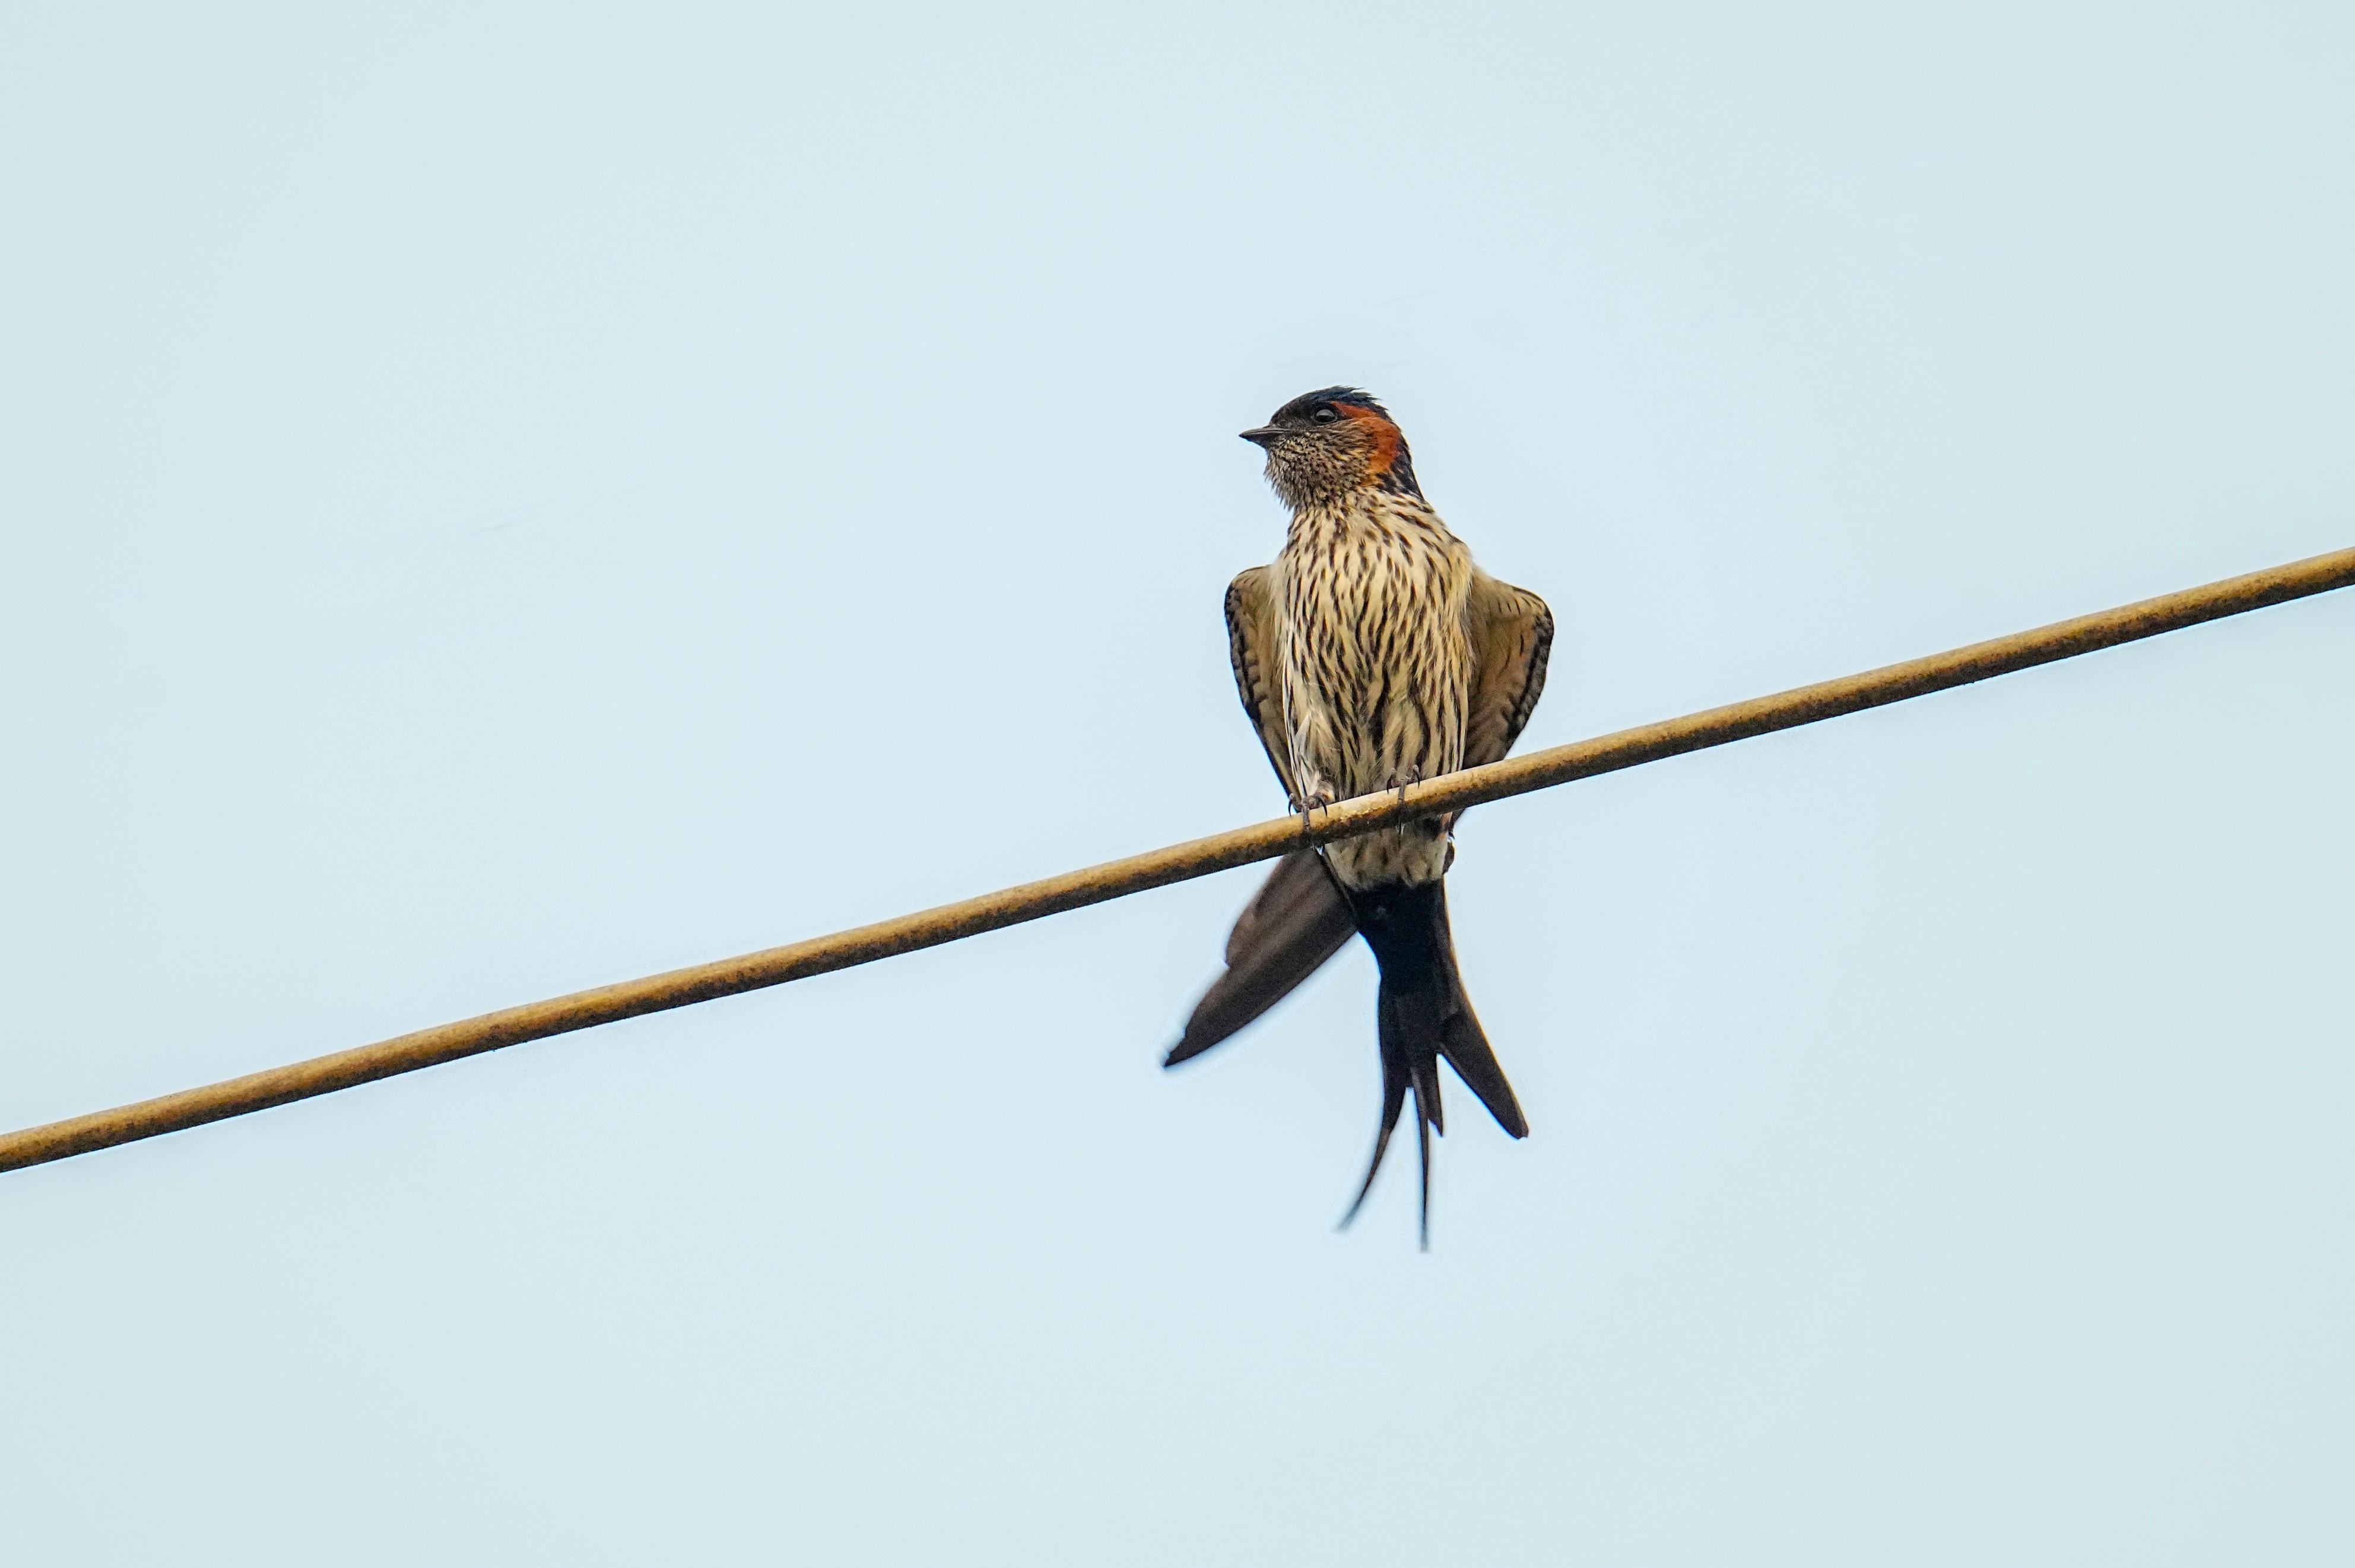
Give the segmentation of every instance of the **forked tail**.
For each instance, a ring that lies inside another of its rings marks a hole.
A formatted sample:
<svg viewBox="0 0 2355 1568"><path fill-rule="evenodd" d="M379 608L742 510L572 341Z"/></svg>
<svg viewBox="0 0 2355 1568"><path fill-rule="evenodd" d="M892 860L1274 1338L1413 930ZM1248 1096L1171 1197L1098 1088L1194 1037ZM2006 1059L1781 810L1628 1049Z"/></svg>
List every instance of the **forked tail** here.
<svg viewBox="0 0 2355 1568"><path fill-rule="evenodd" d="M1517 1138L1527 1136L1527 1122L1464 990L1452 943L1443 880L1419 886L1386 885L1349 892L1359 925L1379 965L1378 1031L1383 1089L1380 1123L1368 1171L1342 1224L1350 1223L1370 1190L1410 1089L1416 1103L1420 1183L1419 1237L1428 1249L1431 1133L1444 1133L1437 1063L1443 1056L1508 1134Z"/></svg>

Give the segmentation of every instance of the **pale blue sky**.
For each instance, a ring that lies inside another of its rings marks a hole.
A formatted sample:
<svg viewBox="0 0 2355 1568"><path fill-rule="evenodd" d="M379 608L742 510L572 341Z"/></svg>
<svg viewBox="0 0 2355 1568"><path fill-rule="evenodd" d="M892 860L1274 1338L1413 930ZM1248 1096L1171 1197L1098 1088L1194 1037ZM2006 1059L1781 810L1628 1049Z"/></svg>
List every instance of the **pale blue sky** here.
<svg viewBox="0 0 2355 1568"><path fill-rule="evenodd" d="M1428 493L1493 571L1548 596L1563 628L1529 743L1551 744L2355 542L2355 15L2343 6L1384 7L1165 10L11 5L0 26L0 1124L25 1125L572 988L803 936L1273 814L1281 803L1229 685L1220 592L1276 546L1281 517L1237 431L1310 386L1365 384L1405 422ZM11 1564L865 1563L2337 1563L2355 1552L2354 596L2344 595L1480 811L1464 830L1453 900L1467 978L1536 1129L1518 1146L1465 1113L1439 1150L1433 1253L1413 1251L1411 1181L1390 1176L1353 1232L1333 1232L1372 1131L1371 966L1360 955L1197 1071L1156 1066L1254 875L1241 872L848 974L517 1051L0 1180L0 1561Z"/></svg>

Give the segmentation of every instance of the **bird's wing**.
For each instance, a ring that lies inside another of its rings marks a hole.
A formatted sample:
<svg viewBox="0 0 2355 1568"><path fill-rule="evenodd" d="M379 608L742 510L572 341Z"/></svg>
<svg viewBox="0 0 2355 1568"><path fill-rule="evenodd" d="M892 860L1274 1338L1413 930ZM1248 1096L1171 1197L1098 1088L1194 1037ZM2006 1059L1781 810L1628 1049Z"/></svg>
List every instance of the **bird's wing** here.
<svg viewBox="0 0 2355 1568"><path fill-rule="evenodd" d="M1269 567L1254 567L1237 575L1230 584L1224 603L1229 630L1231 659L1239 696L1290 802L1298 803L1290 765L1290 745L1284 716L1275 625L1275 603Z"/></svg>
<svg viewBox="0 0 2355 1568"><path fill-rule="evenodd" d="M1167 1052L1164 1066L1175 1066L1223 1041L1263 1014L1337 953L1357 933L1355 919L1318 854L1302 849L1284 856L1238 919L1227 943L1227 968L1196 1003L1180 1040Z"/></svg>
<svg viewBox="0 0 2355 1568"><path fill-rule="evenodd" d="M1317 853L1304 849L1284 857L1238 919L1227 944L1227 968L1197 1002L1179 1041L1169 1051L1164 1064L1173 1066L1217 1045L1255 1019L1325 964L1356 933L1355 920ZM1296 803L1277 660L1273 593L1267 567L1247 570L1233 580L1225 597L1231 660L1239 695L1287 796Z"/></svg>
<svg viewBox="0 0 2355 1568"><path fill-rule="evenodd" d="M1554 624L1550 611L1540 597L1475 570L1465 621L1475 659L1463 762L1468 767L1499 761L1506 755L1526 724L1544 688Z"/></svg>

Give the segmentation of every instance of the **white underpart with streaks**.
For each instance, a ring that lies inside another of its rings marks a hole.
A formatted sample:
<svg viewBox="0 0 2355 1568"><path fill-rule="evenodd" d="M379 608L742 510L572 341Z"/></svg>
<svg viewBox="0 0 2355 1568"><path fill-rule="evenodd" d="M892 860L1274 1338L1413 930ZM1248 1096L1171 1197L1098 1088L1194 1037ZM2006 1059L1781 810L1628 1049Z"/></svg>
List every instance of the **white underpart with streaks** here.
<svg viewBox="0 0 2355 1568"><path fill-rule="evenodd" d="M1397 787L1456 770L1462 763L1473 659L1465 627L1473 565L1469 550L1419 496L1369 488L1297 510L1274 568L1283 700L1294 774L1305 804L1315 805ZM1436 882L1447 869L1445 833L1436 823L1412 825L1337 843L1327 849L1328 863L1348 888Z"/></svg>

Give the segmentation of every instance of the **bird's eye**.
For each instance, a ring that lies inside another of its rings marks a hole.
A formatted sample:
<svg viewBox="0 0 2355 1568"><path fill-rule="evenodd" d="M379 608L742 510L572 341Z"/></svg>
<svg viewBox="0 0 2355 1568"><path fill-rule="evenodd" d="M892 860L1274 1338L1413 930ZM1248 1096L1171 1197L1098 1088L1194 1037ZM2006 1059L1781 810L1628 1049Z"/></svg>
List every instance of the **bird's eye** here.
<svg viewBox="0 0 2355 1568"><path fill-rule="evenodd" d="M1314 410L1311 416L1316 422L1326 423L1335 422L1339 417L1337 410L1329 405L1321 405Z"/></svg>

